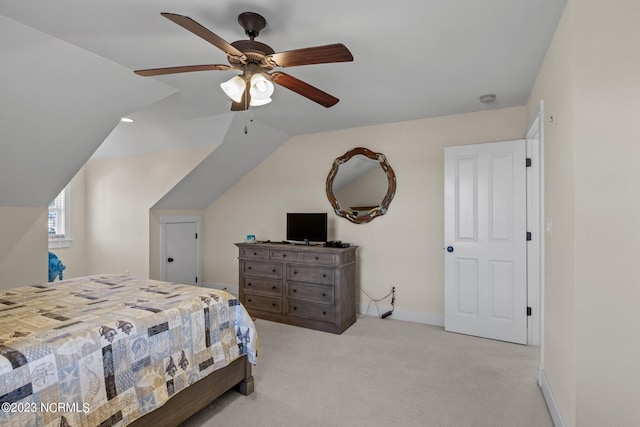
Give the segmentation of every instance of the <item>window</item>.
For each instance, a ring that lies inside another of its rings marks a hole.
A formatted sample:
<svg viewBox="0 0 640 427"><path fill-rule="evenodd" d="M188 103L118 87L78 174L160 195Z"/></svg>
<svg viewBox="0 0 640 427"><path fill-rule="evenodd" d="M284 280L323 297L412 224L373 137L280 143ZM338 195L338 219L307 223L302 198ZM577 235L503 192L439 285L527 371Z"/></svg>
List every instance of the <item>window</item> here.
<svg viewBox="0 0 640 427"><path fill-rule="evenodd" d="M50 203L48 211L48 226L49 248L63 248L71 246L70 219L70 191L68 186Z"/></svg>

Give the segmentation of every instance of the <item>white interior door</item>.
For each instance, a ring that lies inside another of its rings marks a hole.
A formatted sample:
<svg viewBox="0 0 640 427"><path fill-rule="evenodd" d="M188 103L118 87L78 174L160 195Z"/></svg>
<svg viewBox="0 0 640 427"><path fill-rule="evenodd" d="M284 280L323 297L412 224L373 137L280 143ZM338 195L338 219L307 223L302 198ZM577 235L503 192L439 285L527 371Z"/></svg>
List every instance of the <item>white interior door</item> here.
<svg viewBox="0 0 640 427"><path fill-rule="evenodd" d="M526 175L525 140L451 147L445 149L445 330L482 337L523 344L527 343Z"/></svg>
<svg viewBox="0 0 640 427"><path fill-rule="evenodd" d="M199 283L199 256L200 256L198 235L199 231L199 222L191 221L178 222L178 220L162 222L162 266L163 275L162 279L167 281L194 285Z"/></svg>

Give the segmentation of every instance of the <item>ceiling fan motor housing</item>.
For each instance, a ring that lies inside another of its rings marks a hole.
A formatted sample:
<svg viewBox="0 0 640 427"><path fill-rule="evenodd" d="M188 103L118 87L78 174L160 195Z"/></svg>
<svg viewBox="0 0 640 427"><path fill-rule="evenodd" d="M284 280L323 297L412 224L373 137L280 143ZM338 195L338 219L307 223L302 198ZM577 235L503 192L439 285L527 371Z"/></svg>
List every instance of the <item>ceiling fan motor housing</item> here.
<svg viewBox="0 0 640 427"><path fill-rule="evenodd" d="M254 40L259 34L261 30L265 28L266 24L266 19L257 13L251 12L243 12L238 17L238 22L244 30L246 35L250 37L250 40L239 40L230 44L245 55L248 63L255 63L263 66L267 65L266 69L272 69L265 62L265 56L276 53L271 47L263 43ZM232 66L241 66L242 64L239 60L233 57L229 56L229 61Z"/></svg>
<svg viewBox="0 0 640 427"><path fill-rule="evenodd" d="M256 13L252 12L243 12L238 17L238 22L246 32L244 33L252 39L258 36L260 31L265 28L266 24L266 19L260 15Z"/></svg>
<svg viewBox="0 0 640 427"><path fill-rule="evenodd" d="M248 62L260 63L264 63L264 59L266 55L274 54L276 52L271 47L263 43L252 40L238 40L230 44L243 53L247 58ZM229 60L230 64L235 66L242 65L240 61L233 57L229 56Z"/></svg>

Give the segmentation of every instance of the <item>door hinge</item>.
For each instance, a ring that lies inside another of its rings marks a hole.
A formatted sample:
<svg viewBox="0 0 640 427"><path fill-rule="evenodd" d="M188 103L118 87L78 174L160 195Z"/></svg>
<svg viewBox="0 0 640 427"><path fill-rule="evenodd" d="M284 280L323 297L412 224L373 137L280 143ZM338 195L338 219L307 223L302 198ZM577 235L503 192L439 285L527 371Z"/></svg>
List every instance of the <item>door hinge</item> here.
<svg viewBox="0 0 640 427"><path fill-rule="evenodd" d="M526 239L527 241L531 241L532 239L532 233L530 232L526 232Z"/></svg>
<svg viewBox="0 0 640 427"><path fill-rule="evenodd" d="M527 307L527 316L532 316L532 311L531 307Z"/></svg>
<svg viewBox="0 0 640 427"><path fill-rule="evenodd" d="M195 239L198 239L198 233L195 233Z"/></svg>
<svg viewBox="0 0 640 427"><path fill-rule="evenodd" d="M526 158L526 167L531 167L532 165L532 159L530 158Z"/></svg>
<svg viewBox="0 0 640 427"><path fill-rule="evenodd" d="M197 285L198 281L198 277L195 278L195 282Z"/></svg>

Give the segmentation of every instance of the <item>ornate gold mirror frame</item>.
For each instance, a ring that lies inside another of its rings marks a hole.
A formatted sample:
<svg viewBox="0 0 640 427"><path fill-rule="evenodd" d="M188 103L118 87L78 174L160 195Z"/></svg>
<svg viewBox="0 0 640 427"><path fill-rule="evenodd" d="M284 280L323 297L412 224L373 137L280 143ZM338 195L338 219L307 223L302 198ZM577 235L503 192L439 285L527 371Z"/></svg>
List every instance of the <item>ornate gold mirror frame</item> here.
<svg viewBox="0 0 640 427"><path fill-rule="evenodd" d="M326 194L336 214L356 224L367 223L379 216L383 215L387 212L389 205L395 194L396 190L396 177L384 154L374 152L366 148L358 147L349 151L340 157L336 158L326 180ZM376 206L369 206L364 214L356 211L351 207L341 207L334 193L334 179L340 167L357 155L362 155L378 163L378 164L387 177L388 184L386 194L381 202Z"/></svg>

